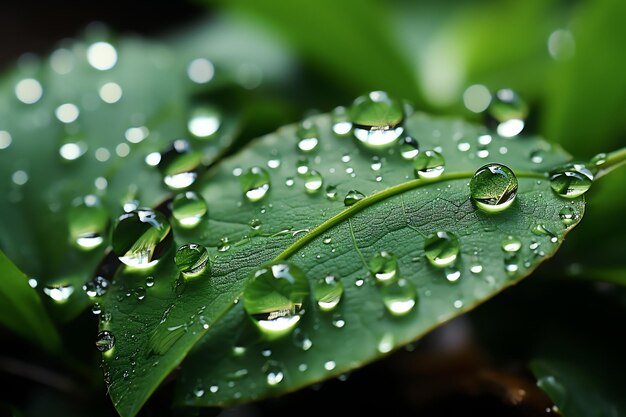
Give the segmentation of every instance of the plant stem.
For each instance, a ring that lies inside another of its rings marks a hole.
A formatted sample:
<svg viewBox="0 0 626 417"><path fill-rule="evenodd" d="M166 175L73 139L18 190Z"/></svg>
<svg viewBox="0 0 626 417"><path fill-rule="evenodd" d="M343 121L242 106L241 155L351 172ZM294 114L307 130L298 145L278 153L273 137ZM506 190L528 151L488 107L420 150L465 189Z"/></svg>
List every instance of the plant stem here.
<svg viewBox="0 0 626 417"><path fill-rule="evenodd" d="M603 156L599 155L595 158L600 158L603 162L597 165L598 171L594 178L596 179L600 178L613 170L626 163L626 147L625 147L609 153L608 153Z"/></svg>

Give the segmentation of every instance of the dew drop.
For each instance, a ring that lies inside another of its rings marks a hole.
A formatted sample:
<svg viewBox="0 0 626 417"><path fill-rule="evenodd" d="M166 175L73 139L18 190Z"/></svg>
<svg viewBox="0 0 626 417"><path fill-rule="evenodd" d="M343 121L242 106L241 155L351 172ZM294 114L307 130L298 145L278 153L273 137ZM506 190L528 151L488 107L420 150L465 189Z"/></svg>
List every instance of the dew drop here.
<svg viewBox="0 0 626 417"><path fill-rule="evenodd" d="M332 129L335 134L342 136L349 134L352 128L352 125L347 109L341 106L334 109L331 116L332 120Z"/></svg>
<svg viewBox="0 0 626 417"><path fill-rule="evenodd" d="M332 325L337 328L342 328L344 327L346 323L342 316L338 314L337 314L333 316L332 321Z"/></svg>
<svg viewBox="0 0 626 417"><path fill-rule="evenodd" d="M291 187L293 186L295 182L293 177L287 177L285 183L285 184L287 187Z"/></svg>
<svg viewBox="0 0 626 417"><path fill-rule="evenodd" d="M309 293L309 286L307 278L299 268L292 264L279 262L261 268L256 271L246 287L243 296L244 307L249 316L264 334L271 337L281 336L294 328L299 321L303 303Z"/></svg>
<svg viewBox="0 0 626 417"><path fill-rule="evenodd" d="M157 166L163 177L163 182L172 189L181 189L186 188L195 182L198 174L197 170L201 162L201 153L192 150L188 141L182 139L178 139L171 144L165 151L161 153L161 157Z"/></svg>
<svg viewBox="0 0 626 417"><path fill-rule="evenodd" d="M453 264L456 260L460 250L460 245L457 237L453 233L440 231L433 234L425 241L424 246L425 255L431 264L438 267L447 266Z"/></svg>
<svg viewBox="0 0 626 417"><path fill-rule="evenodd" d="M337 199L337 189L336 187L332 185L328 185L325 190L325 194L327 199L333 201Z"/></svg>
<svg viewBox="0 0 626 417"><path fill-rule="evenodd" d="M375 91L368 94L357 98L352 105L350 109L350 116L353 126L353 134L360 142L369 147L374 148L379 148L388 146L395 143L404 130L401 125L404 119L404 114L402 106L400 102L388 96L387 93L380 91Z"/></svg>
<svg viewBox="0 0 626 417"><path fill-rule="evenodd" d="M384 251L383 250L370 259L369 266L369 270L379 282L388 282L396 277L398 270L398 264L397 257L392 253Z"/></svg>
<svg viewBox="0 0 626 417"><path fill-rule="evenodd" d="M301 348L304 351L308 351L313 345L312 341L311 340L300 328L296 328L293 333L293 337L294 343L297 347Z"/></svg>
<svg viewBox="0 0 626 417"><path fill-rule="evenodd" d="M187 68L187 74L190 80L198 84L203 84L208 83L212 78L213 80L215 70L213 64L208 60L204 58L197 58L190 62Z"/></svg>
<svg viewBox="0 0 626 417"><path fill-rule="evenodd" d="M328 371L334 370L336 367L336 363L333 361L326 361L324 365L324 369Z"/></svg>
<svg viewBox="0 0 626 417"><path fill-rule="evenodd" d="M82 288L89 297L100 297L104 295L108 290L110 283L107 279L100 275L96 275L95 277L84 284Z"/></svg>
<svg viewBox="0 0 626 417"><path fill-rule="evenodd" d="M112 82L108 82L103 84L99 90L99 96L102 101L109 104L113 104L119 101L122 97L123 91L119 84Z"/></svg>
<svg viewBox="0 0 626 417"><path fill-rule="evenodd" d="M196 138L201 139L211 139L219 129L221 124L221 117L219 112L216 108L209 106L204 106L193 109L187 124L188 131Z"/></svg>
<svg viewBox="0 0 626 417"><path fill-rule="evenodd" d="M102 307L101 307L100 303L97 302L93 304L91 310L94 315L100 315L102 311Z"/></svg>
<svg viewBox="0 0 626 417"><path fill-rule="evenodd" d="M197 398L201 398L205 393L204 387L200 384L197 384L193 389L193 395Z"/></svg>
<svg viewBox="0 0 626 417"><path fill-rule="evenodd" d="M71 285L59 285L57 286L52 286L44 287L43 290L44 294L45 294L53 300L58 303L63 303L67 301L74 291L74 287Z"/></svg>
<svg viewBox="0 0 626 417"><path fill-rule="evenodd" d="M346 195L344 199L344 205L347 206L351 206L358 202L359 201L365 198L365 195L360 192L356 190L350 190Z"/></svg>
<svg viewBox="0 0 626 417"><path fill-rule="evenodd" d="M570 206L565 206L559 211L559 216L563 224L567 227L575 223L579 219L580 215L579 211L575 208Z"/></svg>
<svg viewBox="0 0 626 417"><path fill-rule="evenodd" d="M270 188L270 177L268 173L265 169L256 166L249 169L239 177L242 191L249 201L254 202L261 200L267 193Z"/></svg>
<svg viewBox="0 0 626 417"><path fill-rule="evenodd" d="M513 137L519 134L524 129L525 120L528 115L528 105L521 99L517 93L510 89L501 89L496 92L488 108L489 115L497 124L496 130L500 136L507 137Z"/></svg>
<svg viewBox="0 0 626 417"><path fill-rule="evenodd" d="M440 176L443 172L445 168L445 161L442 154L433 150L426 150L426 151L419 153L413 161L414 164L415 178L434 178Z"/></svg>
<svg viewBox="0 0 626 417"><path fill-rule="evenodd" d="M414 285L405 279L402 278L395 281L390 282L380 288L381 293L384 305L391 314L398 316L406 314L412 310L416 304L417 296L416 290Z"/></svg>
<svg viewBox="0 0 626 417"><path fill-rule="evenodd" d="M321 189L323 184L323 179L320 173L314 170L309 170L304 176L304 184L305 190L309 193L315 193Z"/></svg>
<svg viewBox="0 0 626 417"><path fill-rule="evenodd" d="M342 282L337 280L334 276L330 275L316 283L314 290L314 297L321 310L326 311L333 310L339 303L342 297L344 290L344 286Z"/></svg>
<svg viewBox="0 0 626 417"><path fill-rule="evenodd" d="M550 173L550 183L551 187L559 196L572 199L580 196L589 190L593 183L593 173L583 164L572 163L559 168Z"/></svg>
<svg viewBox="0 0 626 417"><path fill-rule="evenodd" d="M521 248L522 247L522 243L520 239L516 237L512 236L507 236L507 237L503 239L501 244L502 246L502 250L509 253L514 253L518 252Z"/></svg>
<svg viewBox="0 0 626 417"><path fill-rule="evenodd" d="M224 238L221 238L219 243L217 249L219 252L225 252L229 250L230 248L230 243L228 238L226 237L222 237Z"/></svg>
<svg viewBox="0 0 626 417"><path fill-rule="evenodd" d="M95 345L99 351L104 352L111 350L114 346L115 342L115 338L112 332L106 331L102 331L98 333Z"/></svg>
<svg viewBox="0 0 626 417"><path fill-rule="evenodd" d="M444 274L448 282L454 282L458 281L461 276L461 274L460 270L454 267L446 267L444 270Z"/></svg>
<svg viewBox="0 0 626 417"><path fill-rule="evenodd" d="M189 278L197 277L207 270L209 261L208 253L205 247L201 245L193 243L181 245L177 251L175 257L175 263L178 269L180 270L184 277Z"/></svg>
<svg viewBox="0 0 626 417"><path fill-rule="evenodd" d="M389 333L386 333L380 340L377 346L377 350L381 353L386 353L390 352L393 348L394 343L394 339L393 334Z"/></svg>
<svg viewBox="0 0 626 417"><path fill-rule="evenodd" d="M511 206L516 197L518 189L518 181L515 175L511 169L501 164L493 163L484 166L478 169L470 181L470 190L472 198L476 205L481 209L488 212L499 212L504 210Z"/></svg>
<svg viewBox="0 0 626 417"><path fill-rule="evenodd" d="M282 369L280 365L275 361L269 361L263 366L263 370L266 376L266 381L269 386L275 386L282 382L284 378L284 374Z"/></svg>
<svg viewBox="0 0 626 417"><path fill-rule="evenodd" d="M120 215L112 235L112 247L113 251L125 265L137 268L147 268L155 265L171 241L171 226L162 213L148 209L141 209Z"/></svg>
<svg viewBox="0 0 626 417"><path fill-rule="evenodd" d="M194 192L189 191L189 192L180 193L174 198L171 204L172 211L172 215L179 225L185 228L192 228L198 225L201 221L207 217L208 209L206 201L200 196Z"/></svg>
<svg viewBox="0 0 626 417"><path fill-rule="evenodd" d="M483 271L483 267L482 265L478 263L475 263L470 266L470 272L474 274L478 274L482 272Z"/></svg>
<svg viewBox="0 0 626 417"><path fill-rule="evenodd" d="M107 210L101 204L96 196L90 195L83 199L69 210L68 217L68 221L69 235L72 243L79 248L85 250L91 250L101 245L104 241L109 222L109 218Z"/></svg>
<svg viewBox="0 0 626 417"><path fill-rule="evenodd" d="M299 139L298 145L298 149L303 152L310 152L314 151L317 147L319 142L319 136L317 128L311 120L305 120L299 127L297 132L297 136Z"/></svg>
<svg viewBox="0 0 626 417"><path fill-rule="evenodd" d="M405 159L410 160L416 157L419 153L419 145L416 139L411 136L406 135L402 138L400 142L400 152L401 156Z"/></svg>

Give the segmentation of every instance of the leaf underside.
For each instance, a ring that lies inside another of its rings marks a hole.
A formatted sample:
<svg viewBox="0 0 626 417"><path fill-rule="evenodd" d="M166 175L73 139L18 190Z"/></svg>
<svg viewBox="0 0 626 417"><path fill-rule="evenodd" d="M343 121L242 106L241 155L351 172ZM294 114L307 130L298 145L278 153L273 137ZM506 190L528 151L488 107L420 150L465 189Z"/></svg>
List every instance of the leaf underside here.
<svg viewBox="0 0 626 417"><path fill-rule="evenodd" d="M289 126L258 140L237 155L220 163L195 186L209 204L209 219L190 232L173 227L176 245L192 242L206 245L211 257L211 276L184 282L173 264L173 250L168 253L150 273L156 285L145 288L146 274L120 269L115 284L104 300L104 308L113 318L100 327L116 334L116 347L104 357L105 370L111 381L109 393L122 416L133 416L165 377L183 362L176 398L179 404L199 406L227 405L280 394L349 371L415 339L444 322L467 311L528 274L556 251L568 229L562 224L558 212L569 204L582 215L585 199L564 200L553 193L544 175L550 168L570 160L568 153L537 138L502 139L493 133L490 144L480 145L477 137L490 133L483 127L414 112L405 122L405 131L419 141L421 150L440 149L446 161L444 174L435 179L414 181L413 164L400 156L397 146L382 150L366 150L350 136L338 137L331 130L330 117L323 115L313 119L319 130L319 146L307 155L297 149L296 126ZM333 312L321 312L310 298L297 330L278 341L265 341L251 323L238 300L252 271L279 256L303 269L311 284L332 274L346 286L343 299ZM488 162L504 163L515 171L520 184L516 202L503 213L489 214L476 209L470 198L468 182L476 169ZM399 276L417 286L417 304L406 316L394 317L385 310L378 285L366 268L370 258L382 249L398 256ZM458 236L462 250L455 266L462 273L457 282L448 282L442 269L431 266L424 257L424 238L437 231L450 231ZM271 187L264 199L253 204L245 199L233 170L262 166L270 173ZM325 184L337 187L337 199L329 200L323 190L312 194L304 191L304 180L295 171L300 159L307 158L309 168L321 173ZM501 241L511 234L524 243L514 260L519 270L507 273ZM353 188L369 197L346 209L343 198ZM267 385L267 369L281 369L284 379L275 386ZM539 223L554 235L535 235L530 231ZM222 252L217 250L222 238L228 238L231 248ZM140 285L148 292L142 301L133 295ZM530 153L543 155L541 163L531 162ZM308 350L301 349L303 337L313 342ZM280 160L278 168L268 168L268 160ZM466 141L471 148L460 152L458 144ZM259 230L249 226L252 219L260 220ZM234 354L233 347L245 347L245 354ZM482 272L469 272L475 265L482 265ZM346 323L340 328L332 324L340 319ZM292 187L285 183L293 177Z"/></svg>

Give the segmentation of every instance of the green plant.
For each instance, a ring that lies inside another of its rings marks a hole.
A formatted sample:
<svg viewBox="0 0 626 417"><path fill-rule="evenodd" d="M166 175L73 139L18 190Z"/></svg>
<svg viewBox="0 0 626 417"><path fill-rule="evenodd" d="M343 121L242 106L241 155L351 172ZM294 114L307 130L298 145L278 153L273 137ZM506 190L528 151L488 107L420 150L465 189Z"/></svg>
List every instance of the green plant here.
<svg viewBox="0 0 626 417"><path fill-rule="evenodd" d="M538 271L531 294L555 294L553 285L563 285L575 300L592 280L624 284L619 227L606 229L596 217L606 215L615 225L624 203L617 193L624 170L611 172L626 160L625 148L578 162L558 145L533 134L532 108L510 89L487 91L486 125L422 112L447 103L414 79L408 49L385 29L385 22L395 22L406 39L413 31L397 13L419 17L408 4L399 3L389 12L323 1L295 19L281 17L283 2L270 0L261 8L254 2L236 1L230 7L269 21L295 45L289 50L250 21L226 15L185 34L157 42L99 34L56 50L46 62L30 61L5 76L0 87L0 172L1 182L0 263L4 285L0 289L0 323L57 359L77 378L103 390L83 364L95 362L89 354L69 355L68 330L81 323L91 338L97 333L82 322L89 307L98 319L97 346L108 392L119 415L134 416L169 376L175 376L173 405L181 410L234 405L283 394L352 371L426 335L435 328L469 311L532 273L555 253L586 212L586 192L600 187L599 205L589 209L590 229L581 224L579 245L565 244L564 254ZM611 350L587 366L576 364L576 354L558 355L567 340L588 358L598 354L557 313L549 316L561 337L513 335L518 345L540 346L525 355L541 387L566 416L588 415L588 409L621 414L625 409L616 376L601 384L597 369L623 365ZM333 95L314 90L304 97L292 97L284 86L298 79L293 50L320 66L319 73L346 87ZM582 153L591 148L559 133L559 114L576 113L557 99L544 126L566 147ZM472 315L488 330L490 321L533 299L523 286L511 306L489 303ZM492 65L464 62L471 79L498 86L505 55L497 55ZM623 315L622 290L618 285L604 298L596 294L585 305L589 311L604 302L614 318ZM607 115L598 121L606 149L619 148L615 132L622 132L622 122ZM520 21L548 14L537 1L490 10L484 16L524 9ZM522 307L517 328L542 329L541 317L549 301L537 301L537 316ZM577 11L586 25L622 6L610 1ZM337 20L324 39L312 40L306 30L307 19ZM485 28L444 33L438 42L462 38L469 52ZM288 124L311 107L332 108L337 102L347 105ZM376 79L394 95L375 90L348 103L353 92L374 89ZM585 30L575 59L596 53L585 45ZM229 41L236 54L219 53L220 43ZM494 336L484 329L486 344L498 352ZM527 80L518 74L509 81L524 90ZM601 257L592 262L575 251L588 250ZM564 65L561 70L575 75L586 67ZM592 329L598 312L579 319ZM533 56L534 40L517 40ZM536 88L526 89L531 102L540 101ZM475 25L460 12L458 27ZM353 71L371 60L377 62L365 71ZM593 250L581 248L590 239L599 244ZM540 58L532 66L537 72L546 65ZM337 38L335 53L325 46ZM352 54L337 54L355 44ZM395 73L380 62L394 63Z"/></svg>

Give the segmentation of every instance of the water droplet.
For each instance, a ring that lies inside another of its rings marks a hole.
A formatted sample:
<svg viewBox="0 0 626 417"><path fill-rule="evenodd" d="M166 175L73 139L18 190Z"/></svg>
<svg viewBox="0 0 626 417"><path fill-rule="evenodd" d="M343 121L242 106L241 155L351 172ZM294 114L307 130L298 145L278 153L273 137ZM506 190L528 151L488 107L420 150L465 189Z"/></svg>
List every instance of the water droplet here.
<svg viewBox="0 0 626 417"><path fill-rule="evenodd" d="M305 120L299 127L297 132L297 136L299 139L298 145L298 149L303 152L310 152L316 149L318 145L319 141L319 136L317 128L311 120Z"/></svg>
<svg viewBox="0 0 626 417"><path fill-rule="evenodd" d="M217 249L219 252L224 252L229 250L230 249L230 245L229 240L227 237L222 237L224 238L221 238L219 243Z"/></svg>
<svg viewBox="0 0 626 417"><path fill-rule="evenodd" d="M133 143L139 143L146 139L150 133L148 128L144 126L140 126L136 127L132 127L128 128L125 132L125 137L128 142Z"/></svg>
<svg viewBox="0 0 626 417"><path fill-rule="evenodd" d="M155 280L153 276L148 276L146 279L145 283L146 287L150 288L154 286Z"/></svg>
<svg viewBox="0 0 626 417"><path fill-rule="evenodd" d="M415 178L434 178L440 176L443 172L445 168L445 161L442 154L433 150L426 150L426 151L419 153L414 160Z"/></svg>
<svg viewBox="0 0 626 417"><path fill-rule="evenodd" d="M0 131L0 150L6 149L11 145L12 141L12 137L9 132L1 130Z"/></svg>
<svg viewBox="0 0 626 417"><path fill-rule="evenodd" d="M206 201L200 196L194 192L189 192L179 193L172 201L172 215L179 225L185 228L192 228L198 225L202 220L206 218L208 211L208 207Z"/></svg>
<svg viewBox="0 0 626 417"><path fill-rule="evenodd" d="M40 82L35 79L29 78L20 80L15 87L15 92L16 96L22 103L29 104L33 104L40 100L43 94L43 90Z"/></svg>
<svg viewBox="0 0 626 417"><path fill-rule="evenodd" d="M404 119L404 114L402 106L400 102L388 96L387 93L380 91L375 91L368 94L357 98L352 105L350 109L350 115L353 125L353 134L359 141L369 147L376 148L389 146L394 143L403 132L403 128L401 125Z"/></svg>
<svg viewBox="0 0 626 417"><path fill-rule="evenodd" d="M375 172L377 172L381 170L382 166L382 162L378 156L374 156L370 165L371 170Z"/></svg>
<svg viewBox="0 0 626 417"><path fill-rule="evenodd" d="M202 58L196 58L190 62L187 68L187 74L190 80L198 84L204 84L209 82L214 76L215 69L212 63L208 59Z"/></svg>
<svg viewBox="0 0 626 417"><path fill-rule="evenodd" d="M162 213L148 209L141 209L120 215L112 235L112 247L114 252L124 264L137 268L146 268L155 265L171 241L171 226Z"/></svg>
<svg viewBox="0 0 626 417"><path fill-rule="evenodd" d="M326 361L324 365L324 369L328 371L334 370L336 367L336 363L333 361Z"/></svg>
<svg viewBox="0 0 626 417"><path fill-rule="evenodd" d="M123 91L119 84L112 82L107 82L100 87L99 92L99 96L104 103L113 104L119 101L122 97Z"/></svg>
<svg viewBox="0 0 626 417"><path fill-rule="evenodd" d="M352 130L352 124L348 112L346 108L341 106L334 109L331 116L332 118L332 129L335 134L342 136L347 135Z"/></svg>
<svg viewBox="0 0 626 417"><path fill-rule="evenodd" d="M262 223L259 218L254 218L250 220L249 225L251 229L255 230L259 230L262 224Z"/></svg>
<svg viewBox="0 0 626 417"><path fill-rule="evenodd" d="M92 313L95 315L100 315L102 311L102 309L101 305L97 302L95 303L94 303L91 309Z"/></svg>
<svg viewBox="0 0 626 417"><path fill-rule="evenodd" d="M32 288L37 288L38 284L38 282L36 278L29 278L28 281L29 286Z"/></svg>
<svg viewBox="0 0 626 417"><path fill-rule="evenodd" d="M517 135L524 129L525 120L528 115L528 105L521 99L517 93L510 89L501 89L496 92L489 106L488 111L489 115L497 124L497 131L500 136L507 137L512 137Z"/></svg>
<svg viewBox="0 0 626 417"><path fill-rule="evenodd" d="M382 337L377 346L377 350L381 353L386 353L390 352L393 348L394 343L394 339L393 334L389 333L387 333Z"/></svg>
<svg viewBox="0 0 626 417"><path fill-rule="evenodd" d="M381 287L380 289L384 305L391 314L399 316L406 314L413 309L416 303L417 297L415 286L405 279L400 278L396 281L389 282L388 284Z"/></svg>
<svg viewBox="0 0 626 417"><path fill-rule="evenodd" d="M582 195L587 192L593 183L593 173L583 164L572 163L559 168L550 173L550 183L553 190L559 195L566 198L575 198Z"/></svg>
<svg viewBox="0 0 626 417"><path fill-rule="evenodd" d="M505 270L510 276L519 270L519 259L516 253L509 253L505 256L504 261Z"/></svg>
<svg viewBox="0 0 626 417"><path fill-rule="evenodd" d="M59 149L59 154L64 160L68 161L72 161L76 160L82 156L87 150L87 145L83 142L69 142L63 144Z"/></svg>
<svg viewBox="0 0 626 417"><path fill-rule="evenodd" d="M478 263L475 263L470 266L470 272L477 274L481 273L483 271L483 267L482 265Z"/></svg>
<svg viewBox="0 0 626 417"><path fill-rule="evenodd" d="M49 286L43 288L43 292L53 300L58 303L63 303L68 300L71 295L72 295L74 291L74 287L71 285L59 285L57 286Z"/></svg>
<svg viewBox="0 0 626 417"><path fill-rule="evenodd" d="M219 130L221 123L221 118L220 113L215 107L204 105L193 110L188 121L187 126L188 130L195 138L202 139L212 138L215 133Z"/></svg>
<svg viewBox="0 0 626 417"><path fill-rule="evenodd" d="M98 333L95 345L99 351L104 352L111 350L114 346L115 342L115 337L111 332L107 331L102 331Z"/></svg>
<svg viewBox="0 0 626 417"><path fill-rule="evenodd" d="M268 173L265 169L256 166L249 169L239 177L242 191L250 202L255 202L261 200L267 193L270 188L270 177Z"/></svg>
<svg viewBox="0 0 626 417"><path fill-rule="evenodd" d="M200 398L204 395L205 391L203 386L200 383L194 387L193 390L193 394L196 398Z"/></svg>
<svg viewBox="0 0 626 417"><path fill-rule="evenodd" d="M182 189L188 187L195 182L198 174L197 170L201 162L202 157L201 152L193 151L188 141L182 139L178 139L171 144L161 155L158 165L159 170L163 176L163 182L169 187L173 189Z"/></svg>
<svg viewBox="0 0 626 417"><path fill-rule="evenodd" d="M510 253L515 253L519 251L521 249L522 243L520 239L516 237L512 236L508 236L502 240L502 247L503 251Z"/></svg>
<svg viewBox="0 0 626 417"><path fill-rule="evenodd" d="M309 162L308 158L306 158L302 157L298 159L296 167L296 170L299 175L303 175L307 173L309 169Z"/></svg>
<svg viewBox="0 0 626 417"><path fill-rule="evenodd" d="M74 104L70 103L66 103L57 107L55 111L55 115L60 122L68 124L76 121L79 116L80 112L79 108Z"/></svg>
<svg viewBox="0 0 626 417"><path fill-rule="evenodd" d="M463 301L459 300L455 300L453 303L454 308L458 309L462 308L464 304Z"/></svg>
<svg viewBox="0 0 626 417"><path fill-rule="evenodd" d="M103 71L113 68L117 62L118 57L116 49L110 43L99 41L101 42L96 42L90 45L87 50L87 59L90 65L96 69Z"/></svg>
<svg viewBox="0 0 626 417"><path fill-rule="evenodd" d="M287 177L285 183L285 184L287 187L291 187L293 186L295 182L293 177Z"/></svg>
<svg viewBox="0 0 626 417"><path fill-rule="evenodd" d="M531 162L538 164L542 163L544 159L542 150L535 150L531 152L530 155Z"/></svg>
<svg viewBox="0 0 626 417"><path fill-rule="evenodd" d="M182 245L177 251L175 257L175 262L177 267L185 277L190 278L196 277L202 274L207 269L209 260L208 253L205 247L201 245L193 243Z"/></svg>
<svg viewBox="0 0 626 417"><path fill-rule="evenodd" d="M280 159L271 159L267 161L267 166L272 169L276 169L276 168L280 167L281 163Z"/></svg>
<svg viewBox="0 0 626 417"><path fill-rule="evenodd" d="M323 184L323 179L320 173L314 170L309 170L304 176L304 182L305 190L310 193L314 193L320 190Z"/></svg>
<svg viewBox="0 0 626 417"><path fill-rule="evenodd" d="M337 199L337 189L336 187L332 185L328 185L325 190L326 197L327 199L332 201Z"/></svg>
<svg viewBox="0 0 626 417"><path fill-rule="evenodd" d="M339 303L344 291L344 286L342 282L337 280L334 276L330 275L315 284L314 291L314 297L321 310L326 311L333 310Z"/></svg>
<svg viewBox="0 0 626 417"><path fill-rule="evenodd" d="M403 158L409 160L415 158L419 153L419 145L416 139L410 136L404 136L400 142L400 153Z"/></svg>
<svg viewBox="0 0 626 417"><path fill-rule="evenodd" d="M580 215L579 211L575 208L570 206L565 206L559 211L559 216L563 224L567 227L575 223L579 219Z"/></svg>
<svg viewBox="0 0 626 417"><path fill-rule="evenodd" d="M109 281L105 278L97 274L94 278L84 284L82 288L89 297L99 297L103 296L107 292L110 285Z"/></svg>
<svg viewBox="0 0 626 417"><path fill-rule="evenodd" d="M141 287L136 288L135 291L135 295L139 301L141 301L145 298L146 294L146 292L145 288L140 286Z"/></svg>
<svg viewBox="0 0 626 417"><path fill-rule="evenodd" d="M275 386L279 384L284 378L284 374L282 369L279 364L275 361L269 361L263 366L263 370L266 376L267 384L271 386Z"/></svg>
<svg viewBox="0 0 626 417"><path fill-rule="evenodd" d="M446 267L444 270L445 278L446 276L447 281L451 282L455 282L458 281L461 276L461 274L460 270L454 267Z"/></svg>
<svg viewBox="0 0 626 417"><path fill-rule="evenodd" d="M395 278L398 271L398 264L397 257L392 253L381 251L372 258L369 263L369 270L379 282L386 282Z"/></svg>
<svg viewBox="0 0 626 417"><path fill-rule="evenodd" d="M481 113L487 109L490 103L492 98L491 93L488 88L483 85L479 84L475 84L468 87L465 91L463 95L463 101L466 108L471 111L475 113Z"/></svg>
<svg viewBox="0 0 626 417"><path fill-rule="evenodd" d="M365 195L360 192L356 190L350 190L346 195L344 199L344 205L346 206L350 206L365 198Z"/></svg>
<svg viewBox="0 0 626 417"><path fill-rule="evenodd" d="M68 222L69 234L71 241L79 248L85 250L91 250L101 245L104 241L109 222L108 212L100 203L96 196L90 195L80 201L80 203L74 206L69 210L68 217Z"/></svg>
<svg viewBox="0 0 626 417"><path fill-rule="evenodd" d="M335 314L332 319L332 325L337 328L342 328L344 327L346 323L342 316L338 314Z"/></svg>
<svg viewBox="0 0 626 417"><path fill-rule="evenodd" d="M300 319L300 312L304 301L309 293L309 286L307 278L301 270L293 264L283 263L277 263L257 269L244 291L243 298L245 310L261 330L270 337L279 336L293 329Z"/></svg>
<svg viewBox="0 0 626 417"><path fill-rule="evenodd" d="M511 169L501 164L493 163L484 166L478 169L470 181L470 188L472 199L480 209L489 212L499 212L508 208L514 201L516 197L518 188L518 181L515 175Z"/></svg>
<svg viewBox="0 0 626 417"><path fill-rule="evenodd" d="M433 234L425 241L424 246L425 255L431 264L438 267L450 265L455 262L460 250L460 245L457 237L453 233L441 231Z"/></svg>
<svg viewBox="0 0 626 417"><path fill-rule="evenodd" d="M308 351L313 345L313 344L311 340L300 328L296 328L293 333L293 336L294 344L300 348L304 351Z"/></svg>
<svg viewBox="0 0 626 417"><path fill-rule="evenodd" d="M538 236L548 236L550 237L552 242L555 243L558 239L556 235L545 227L543 224L537 224L531 229L532 233Z"/></svg>

